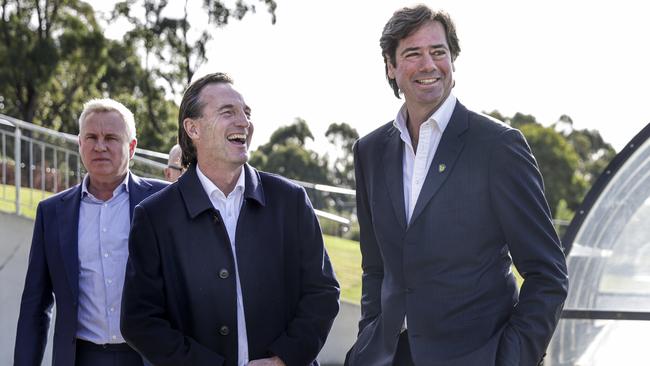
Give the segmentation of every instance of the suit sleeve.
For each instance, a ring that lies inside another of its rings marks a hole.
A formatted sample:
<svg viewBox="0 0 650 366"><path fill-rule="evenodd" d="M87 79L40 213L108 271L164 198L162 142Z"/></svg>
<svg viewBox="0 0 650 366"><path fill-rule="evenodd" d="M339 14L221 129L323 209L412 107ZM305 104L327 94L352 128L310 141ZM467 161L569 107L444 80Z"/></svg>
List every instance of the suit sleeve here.
<svg viewBox="0 0 650 366"><path fill-rule="evenodd" d="M293 244L300 246L301 260L300 266L301 280L301 296L297 306L296 314L289 324L285 332L269 346L271 353L280 357L287 366L299 366L311 364L316 358L324 344L339 309L339 285L335 277L331 263L324 246L322 234L319 223L304 189L297 189L297 209L296 226L298 242Z"/></svg>
<svg viewBox="0 0 650 366"><path fill-rule="evenodd" d="M122 298L121 327L122 334L126 341L146 359L156 365L222 365L225 360L222 356L210 350L172 327L166 316L166 302L164 280L161 269L161 261L157 236L146 211L142 206L136 206L129 238L129 255Z"/></svg>
<svg viewBox="0 0 650 366"><path fill-rule="evenodd" d="M490 181L491 199L507 242L515 266L524 279L520 292L519 300L503 333L497 354L497 365L537 365L541 360L559 319L568 288L568 278L565 258L561 244L553 226L550 211L543 192L543 181L535 160L523 136L518 130L510 129L503 133L499 142L492 153L490 161Z"/></svg>
<svg viewBox="0 0 650 366"><path fill-rule="evenodd" d="M45 243L43 211L42 204L38 204L25 283L21 301L14 354L14 366L37 366L41 364L47 340L53 302L52 285L45 253Z"/></svg>
<svg viewBox="0 0 650 366"><path fill-rule="evenodd" d="M384 274L383 261L377 242L373 228L372 220L372 216L368 199L368 189L362 165L363 163L359 149L359 140L354 146L354 163L355 167L357 214L360 230L360 248L362 256L362 285L361 308L361 319L359 323L359 333L381 313L381 288Z"/></svg>

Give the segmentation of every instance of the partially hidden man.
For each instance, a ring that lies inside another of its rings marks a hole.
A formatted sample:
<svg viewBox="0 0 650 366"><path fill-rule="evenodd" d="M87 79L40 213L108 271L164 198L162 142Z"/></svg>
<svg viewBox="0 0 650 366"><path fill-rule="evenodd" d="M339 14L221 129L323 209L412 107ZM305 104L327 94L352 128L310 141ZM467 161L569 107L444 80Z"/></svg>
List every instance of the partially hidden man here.
<svg viewBox="0 0 650 366"><path fill-rule="evenodd" d="M316 358L325 341L338 310L339 288L323 243L320 227L304 189L279 176L260 172L247 164L249 146L253 132L250 109L227 75L215 72L193 82L184 93L179 114L179 140L185 172L176 182L136 207L129 243L130 254L124 288L121 329L128 343L155 365L286 366L318 365Z"/></svg>
<svg viewBox="0 0 650 366"><path fill-rule="evenodd" d="M140 201L166 186L165 182L139 177L129 171L129 161L133 158L137 142L133 114L123 105L111 98L87 101L79 119L79 154L87 172L82 183L42 201L38 205L24 290L22 296L14 356L14 366L40 366L45 349L52 308L56 302L56 318L53 343L53 366L134 366L143 364L142 358L126 344L120 330L120 313L122 290L128 253L128 238L133 209Z"/></svg>
<svg viewBox="0 0 650 366"><path fill-rule="evenodd" d="M347 356L347 364L355 366L425 365L466 366L497 365L532 366L540 363L558 321L567 292L567 269L562 247L554 230L548 205L544 196L542 178L530 149L521 133L505 124L467 109L453 94L455 62L460 50L454 24L446 13L433 11L425 6L399 9L386 24L380 41L388 81L397 97L404 96L405 102L395 118L358 141L354 150L363 275L361 310L358 338ZM525 281L519 291L511 268L513 262Z"/></svg>

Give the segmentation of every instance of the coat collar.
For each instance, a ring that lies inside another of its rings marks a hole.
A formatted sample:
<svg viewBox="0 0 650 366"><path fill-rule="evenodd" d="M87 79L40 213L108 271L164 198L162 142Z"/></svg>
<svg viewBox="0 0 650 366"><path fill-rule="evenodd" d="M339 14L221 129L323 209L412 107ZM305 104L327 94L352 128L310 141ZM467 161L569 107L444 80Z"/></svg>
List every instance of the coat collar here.
<svg viewBox="0 0 650 366"><path fill-rule="evenodd" d="M192 164L189 168L178 180L178 187L184 202L187 211L193 220L204 211L213 210L214 208L198 177L196 170L196 164ZM261 206L265 206L265 196L259 174L256 170L246 163L244 166L245 182L244 199L255 201Z"/></svg>

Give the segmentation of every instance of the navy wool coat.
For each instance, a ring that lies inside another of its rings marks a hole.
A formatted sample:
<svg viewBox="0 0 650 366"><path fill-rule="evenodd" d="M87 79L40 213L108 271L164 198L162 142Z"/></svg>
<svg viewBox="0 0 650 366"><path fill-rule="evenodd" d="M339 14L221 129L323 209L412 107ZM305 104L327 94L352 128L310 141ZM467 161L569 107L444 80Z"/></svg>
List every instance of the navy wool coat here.
<svg viewBox="0 0 650 366"><path fill-rule="evenodd" d="M128 343L155 365L210 365L237 366L237 338L235 262L227 233L219 212L214 209L198 178L194 164L178 181L136 207L129 243L130 252L123 297L121 330ZM339 288L323 243L320 227L304 189L281 177L261 172L244 165L245 185L244 198L236 230L236 253L244 306L250 360L278 355L288 366L317 365L316 358L325 341L338 310Z"/></svg>

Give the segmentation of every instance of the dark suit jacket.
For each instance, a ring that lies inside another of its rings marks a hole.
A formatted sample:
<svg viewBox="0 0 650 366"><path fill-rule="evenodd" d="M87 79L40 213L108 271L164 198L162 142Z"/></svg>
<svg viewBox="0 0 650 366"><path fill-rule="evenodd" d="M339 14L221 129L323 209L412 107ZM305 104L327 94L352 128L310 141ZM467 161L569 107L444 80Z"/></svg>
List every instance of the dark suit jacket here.
<svg viewBox="0 0 650 366"><path fill-rule="evenodd" d="M177 182L141 203L135 210L129 245L130 253L123 296L121 330L128 343L155 365L237 366L236 288L234 260L227 232L219 213L214 209L197 176L194 165ZM277 355L289 366L318 365L314 360L323 345L338 310L339 290L323 242L319 224L304 189L281 177L257 171L245 164L245 192L236 231L236 253L242 291L250 360Z"/></svg>
<svg viewBox="0 0 650 366"><path fill-rule="evenodd" d="M79 263L78 254L78 228L81 194L81 185L76 185L39 203L36 216L28 267L22 299L18 323L14 356L14 365L27 366L40 366L46 344L52 305L56 296L56 318L53 349L53 365L74 365L77 324L78 286ZM141 200L164 187L167 183L156 180L140 178L130 173L129 186L129 200L131 217L134 208Z"/></svg>
<svg viewBox="0 0 650 366"><path fill-rule="evenodd" d="M397 131L390 122L358 141L354 149L363 274L362 317L360 322L358 339L348 355L350 365L375 366L391 365L399 334L406 314L411 352L416 365L538 365L557 323L567 290L567 270L561 245L554 230L543 190L542 178L527 144L519 131L470 111L458 102L450 121L444 132L415 207L410 224L406 224L402 172L403 144ZM519 296L514 276L510 271L512 259L525 280Z"/></svg>

